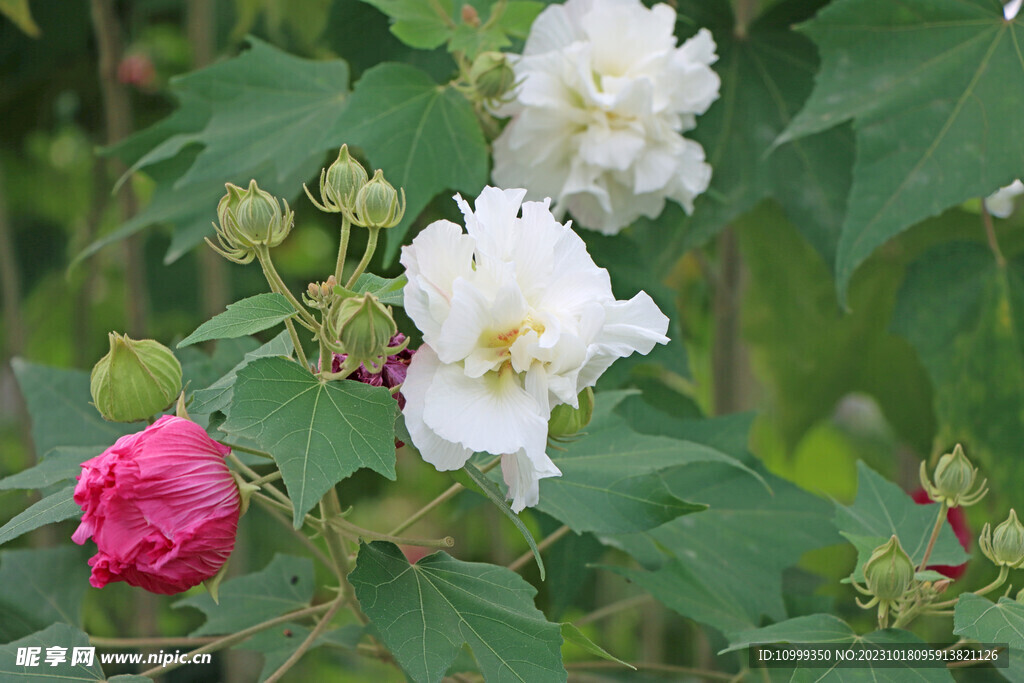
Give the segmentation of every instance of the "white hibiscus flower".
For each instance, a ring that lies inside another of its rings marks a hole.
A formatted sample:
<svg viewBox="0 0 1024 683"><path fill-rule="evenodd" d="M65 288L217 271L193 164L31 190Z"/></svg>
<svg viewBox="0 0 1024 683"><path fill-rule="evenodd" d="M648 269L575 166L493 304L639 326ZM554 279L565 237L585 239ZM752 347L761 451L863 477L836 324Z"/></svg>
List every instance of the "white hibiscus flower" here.
<svg viewBox="0 0 1024 683"><path fill-rule="evenodd" d="M496 110L497 115L513 117L494 145L494 181L501 186L526 186L530 198L554 197L557 212L570 211L580 225L613 235L640 216L657 217L668 197L692 212L694 198L706 190L712 174L701 145L680 135L696 126L696 119L718 98L720 79L710 67L717 59L712 35L704 28L678 48L673 32L677 13L664 3L647 10L638 0L569 0L563 5L550 5L535 19L522 56L513 62L518 85L512 101Z"/></svg>
<svg viewBox="0 0 1024 683"><path fill-rule="evenodd" d="M580 236L554 219L548 201L523 203L525 189L502 190L488 186L475 202L475 212L458 194L455 198L465 217L466 232L457 224L443 220L430 224L402 251L401 262L406 269L405 309L422 333L424 344L414 355L402 390L406 403L404 414L409 434L425 460L441 470L460 469L475 451L502 455L502 470L514 511L537 504L539 479L561 475L546 453L547 423L553 406L564 403L576 406L578 393L595 383L613 361L637 351L646 355L657 343L667 343L668 319L643 291L628 301L615 300L607 271L593 263Z"/></svg>

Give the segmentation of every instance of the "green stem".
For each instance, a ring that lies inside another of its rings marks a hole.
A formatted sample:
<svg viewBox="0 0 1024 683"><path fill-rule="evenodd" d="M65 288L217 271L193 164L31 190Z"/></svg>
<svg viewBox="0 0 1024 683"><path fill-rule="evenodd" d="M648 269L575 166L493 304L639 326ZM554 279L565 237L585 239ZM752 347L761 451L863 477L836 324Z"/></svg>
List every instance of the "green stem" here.
<svg viewBox="0 0 1024 683"><path fill-rule="evenodd" d="M342 278L347 252L351 229L351 223L348 217L343 214L343 218L340 230L339 249L334 273L336 282L340 285L343 281Z"/></svg>
<svg viewBox="0 0 1024 683"><path fill-rule="evenodd" d="M1006 267L1006 261L997 240L993 222L990 214L982 201L981 208L981 213L984 226L989 247L995 257L998 267L1002 269Z"/></svg>
<svg viewBox="0 0 1024 683"><path fill-rule="evenodd" d="M190 662L197 655L217 651L243 641L256 634L276 625L318 614L329 610L334 601L294 611L263 622L238 632L217 639L204 646L190 652L183 659ZM151 677L165 674L177 668L183 664L173 662L166 665L157 666L143 672L139 675Z"/></svg>
<svg viewBox="0 0 1024 683"><path fill-rule="evenodd" d="M387 541L396 544L400 544L434 548L452 548L456 543L450 535L440 539L420 539L401 537L385 534L362 528L349 522L341 517L336 517L329 523L341 531L346 532L355 537L373 540Z"/></svg>
<svg viewBox="0 0 1024 683"><path fill-rule="evenodd" d="M928 561L933 550L937 539L947 516L948 508L946 502L941 502L940 509L922 559L917 570L919 572L924 571L927 566Z"/></svg>
<svg viewBox="0 0 1024 683"><path fill-rule="evenodd" d="M118 638L113 638L90 636L90 644L95 647L124 649L131 648L151 648L199 646L214 642L220 638L216 637L198 637L194 638L184 637Z"/></svg>
<svg viewBox="0 0 1024 683"><path fill-rule="evenodd" d="M220 439L219 442L235 451L242 452L273 460L273 456L268 452L228 442Z"/></svg>
<svg viewBox="0 0 1024 683"><path fill-rule="evenodd" d="M263 487L263 485L269 483L282 479L283 475L279 470L275 470L275 471L263 476L249 482L253 485Z"/></svg>
<svg viewBox="0 0 1024 683"><path fill-rule="evenodd" d="M314 329L319 329L319 325L315 319L309 312L294 296L286 285L273 264L268 246L261 244L255 247L255 253L263 269L264 274L272 290L282 294L291 304L299 316Z"/></svg>
<svg viewBox="0 0 1024 683"><path fill-rule="evenodd" d="M333 522L341 517L341 508L336 490L332 487L321 500L321 511L324 521L324 538L327 543L328 551L335 565L344 598L350 609L359 621L365 626L370 621L362 611L355 596L354 590L348 579L351 568L344 539L332 529Z"/></svg>
<svg viewBox="0 0 1024 683"><path fill-rule="evenodd" d="M365 270L376 250L380 228L368 227L369 234L367 246L363 256L347 283L346 288L351 290L359 277Z"/></svg>
<svg viewBox="0 0 1024 683"><path fill-rule="evenodd" d="M325 613L316 626L304 640L296 650L272 675L265 679L265 683L275 683L280 680L287 671L294 666L320 636L329 624L335 613L342 603L342 596L340 596L332 602L327 612Z"/></svg>
<svg viewBox="0 0 1024 683"><path fill-rule="evenodd" d="M245 464L233 453L228 456L234 466L251 480L257 480L261 478L259 474ZM282 504L292 509L293 504L289 497L272 485L267 484L261 487L266 490Z"/></svg>
<svg viewBox="0 0 1024 683"><path fill-rule="evenodd" d="M971 593L978 596L982 596L987 594L998 588L1008 579L1009 567L1002 565L996 579L989 584ZM957 598L929 605L929 608L938 610L954 606L958 602L959 596Z"/></svg>

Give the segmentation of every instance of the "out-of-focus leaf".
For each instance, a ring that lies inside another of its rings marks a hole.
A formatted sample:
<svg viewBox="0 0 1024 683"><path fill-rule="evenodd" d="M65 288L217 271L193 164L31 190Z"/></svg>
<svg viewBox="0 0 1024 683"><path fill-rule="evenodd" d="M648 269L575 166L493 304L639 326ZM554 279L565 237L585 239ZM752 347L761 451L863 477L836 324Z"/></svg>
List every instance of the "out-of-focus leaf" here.
<svg viewBox="0 0 1024 683"><path fill-rule="evenodd" d="M709 191L697 198L693 215L684 218L681 210L674 210L653 221L642 221L639 239L661 245L656 265L663 273L685 249L702 244L724 226L768 196L777 199L807 239L830 265L833 260L849 189L853 159L853 139L847 126L773 149L774 140L787 127L811 91L818 58L812 41L790 30L793 24L811 17L824 0L785 0L757 18L742 36L737 36L734 17L728 0L683 0L678 7L682 25L695 32L698 27L709 27L716 41L719 60L714 66L722 81L720 99L698 120L696 129L685 134L702 144L713 173Z"/></svg>
<svg viewBox="0 0 1024 683"><path fill-rule="evenodd" d="M0 622L0 642L6 642L35 632L53 623L58 622L80 627L82 623L82 600L88 585L89 570L84 550L73 545L64 545L54 548L18 550L8 550L0 553L0 612L4 617Z"/></svg>
<svg viewBox="0 0 1024 683"><path fill-rule="evenodd" d="M395 479L394 423L397 405L386 387L376 387L350 380L323 383L299 364L283 358L261 358L250 363L238 371L231 405L227 409L228 418L220 427L222 431L251 439L262 449L272 454L280 469L294 506L294 526L301 527L304 516L333 485L365 466L390 479Z"/></svg>
<svg viewBox="0 0 1024 683"><path fill-rule="evenodd" d="M55 448L45 455L43 460L37 465L18 473L0 480L0 490L17 489L42 489L58 482L76 478L81 472L81 463L100 454L108 446L79 447L69 446Z"/></svg>
<svg viewBox="0 0 1024 683"><path fill-rule="evenodd" d="M292 197L322 162L326 151L343 143L344 128L337 123L348 93L349 75L347 64L340 60L314 62L295 57L257 39L249 37L250 49L237 57L173 79L171 88L181 107L172 120L156 124L156 130L140 132L112 151L130 158L138 154L142 137L150 150L133 161L132 170L148 169L158 181L157 191L149 205L118 230L94 242L78 258L84 258L100 248L159 221L191 234L190 247L210 233L221 185L226 180L242 185L255 177L265 189ZM180 256L186 244L178 243L175 256Z"/></svg>
<svg viewBox="0 0 1024 683"><path fill-rule="evenodd" d="M309 606L313 595L314 583L312 563L310 559L277 554L264 569L250 574L226 580L219 587L218 603L207 593L198 594L176 601L174 607L193 607L202 611L208 618L205 623L189 635L195 636L230 633L238 631L283 614Z"/></svg>
<svg viewBox="0 0 1024 683"><path fill-rule="evenodd" d="M488 170L488 150L479 124L468 101L452 88L438 85L425 72L406 64L384 63L368 70L356 84L345 110L336 123L348 143L362 148L373 165L382 169L387 180L397 188L404 187L408 208L401 223L386 232L385 263L393 259L411 223L433 197L443 190L452 189L476 195L486 182Z"/></svg>
<svg viewBox="0 0 1024 683"><path fill-rule="evenodd" d="M565 681L567 676L561 661L560 649L562 641L558 625L548 622L533 604L534 588L514 572L500 566L459 561L443 552L436 552L410 565L398 547L385 541L361 545L355 570L348 576L361 606L398 662L413 680L433 683L442 679L465 642L469 644L485 678L497 681Z"/></svg>
<svg viewBox="0 0 1024 683"><path fill-rule="evenodd" d="M33 19L30 9L28 0L0 0L0 13L20 28L23 32L32 37L37 38L41 35L39 28Z"/></svg>
<svg viewBox="0 0 1024 683"><path fill-rule="evenodd" d="M836 258L837 289L843 300L853 272L878 246L913 224L973 197L984 197L1020 175L1024 156L1024 118L1020 115L1024 76L1021 55L1024 33L1022 17L1006 22L998 0L839 0L828 5L802 28L821 48L822 64L812 95L780 140L785 142L822 131L849 120L854 122L857 152L848 207Z"/></svg>
<svg viewBox="0 0 1024 683"><path fill-rule="evenodd" d="M796 564L804 552L842 541L828 517L829 504L772 475L763 475L770 489L756 479L735 469L711 463L680 469L665 479L674 494L710 505L708 511L680 518L645 533L605 537L605 541L630 553L650 570L612 568L679 613L728 633L758 626L764 617L783 619L786 615L782 589L782 571Z"/></svg>
<svg viewBox="0 0 1024 683"><path fill-rule="evenodd" d="M833 415L841 398L855 391L867 394L876 399L887 419L901 437L923 451L930 447L935 429L929 381L912 347L888 330L902 268L887 261L871 261L849 291L852 311L845 315L836 304L834 282L825 263L801 240L790 222L768 207L754 212L737 224L737 234L749 276L742 307L742 336L749 345L755 371L768 387L768 406L763 417L778 431L786 448L791 452L814 424Z"/></svg>
<svg viewBox="0 0 1024 683"><path fill-rule="evenodd" d="M926 252L909 267L892 316L892 330L905 337L917 351L932 381L935 411L942 426L937 442L947 447L962 441L968 456L981 466L995 490L1011 487L1024 472L1017 457L1024 433L1021 416L1024 411L1024 258L1017 258L1002 265L984 245L950 241Z"/></svg>
<svg viewBox="0 0 1024 683"><path fill-rule="evenodd" d="M83 371L54 368L35 364L16 358L11 363L31 418L33 442L38 453L44 454L58 446L93 446L97 444L112 444L119 437L138 430L137 426L105 421L90 403L89 374Z"/></svg>

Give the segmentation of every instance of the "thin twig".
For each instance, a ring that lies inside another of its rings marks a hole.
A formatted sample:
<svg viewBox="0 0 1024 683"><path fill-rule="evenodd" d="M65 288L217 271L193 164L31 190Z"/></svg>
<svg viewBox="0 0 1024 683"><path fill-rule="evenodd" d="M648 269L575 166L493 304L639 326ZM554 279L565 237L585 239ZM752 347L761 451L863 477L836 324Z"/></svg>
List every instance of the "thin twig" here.
<svg viewBox="0 0 1024 683"><path fill-rule="evenodd" d="M164 674L180 666L185 661L192 661L196 655L217 651L243 641L256 634L276 625L326 612L332 605L334 601L294 611L260 623L236 633L221 637L199 648L190 652L182 658L183 662L173 662L155 667L141 673L140 675L151 677Z"/></svg>
<svg viewBox="0 0 1024 683"><path fill-rule="evenodd" d="M330 558L303 533L294 533L295 531L290 520L277 509L272 501L269 502L260 498L256 498L257 503L269 514L276 520L294 534L317 559L327 568L333 569L333 563Z"/></svg>
<svg viewBox="0 0 1024 683"><path fill-rule="evenodd" d="M328 522L333 526L355 538L363 538L371 540L387 541L391 543L434 548L449 548L454 547L455 541L450 535L439 539L420 539L388 535L363 528L349 522L342 517L337 517Z"/></svg>
<svg viewBox="0 0 1024 683"><path fill-rule="evenodd" d="M272 674L265 681L265 683L275 683L280 680L285 673L296 664L301 657L306 653L316 640L324 631L329 624L336 611L340 606L343 600L343 596L339 596L331 604L328 610L323 616L315 627L286 661Z"/></svg>
<svg viewBox="0 0 1024 683"><path fill-rule="evenodd" d="M466 488L461 484L455 483L446 490L388 533L391 536L396 536L417 522L434 509ZM481 472L487 472L494 468L500 461L500 456L480 468Z"/></svg>
<svg viewBox="0 0 1024 683"><path fill-rule="evenodd" d="M572 622L578 627L582 626L607 617L622 611L642 606L655 600L650 594L642 594L611 603L588 614Z"/></svg>
<svg viewBox="0 0 1024 683"><path fill-rule="evenodd" d="M991 215L982 201L981 210L982 219L986 234L988 244L996 259L997 264L1001 268L1006 267L1006 261L1004 256L998 243Z"/></svg>
<svg viewBox="0 0 1024 683"><path fill-rule="evenodd" d="M176 647L199 646L214 642L220 638L216 636L208 637L168 637L114 638L90 636L90 645L101 648L119 648Z"/></svg>
<svg viewBox="0 0 1024 683"><path fill-rule="evenodd" d="M567 525L563 525L549 535L536 545L538 552L544 551L567 534L571 530ZM506 566L509 570L516 571L529 562L533 557L533 553L531 549Z"/></svg>

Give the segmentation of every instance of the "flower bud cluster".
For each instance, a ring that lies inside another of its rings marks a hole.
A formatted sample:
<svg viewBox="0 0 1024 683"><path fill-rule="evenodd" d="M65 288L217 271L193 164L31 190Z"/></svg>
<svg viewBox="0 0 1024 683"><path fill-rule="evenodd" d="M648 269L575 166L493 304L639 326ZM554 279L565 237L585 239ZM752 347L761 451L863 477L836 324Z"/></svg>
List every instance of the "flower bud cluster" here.
<svg viewBox="0 0 1024 683"><path fill-rule="evenodd" d="M306 291L302 293L303 303L310 308L321 310L327 310L333 298L334 293L338 283L334 275L330 275L324 282L312 282L308 284Z"/></svg>
<svg viewBox="0 0 1024 683"><path fill-rule="evenodd" d="M943 503L952 508L959 506L970 506L981 500L987 493L987 480L983 480L976 487L978 471L967 458L960 444L957 444L952 452L942 455L934 472L934 482L929 480L927 474L926 463L922 462L920 470L920 483L933 501Z"/></svg>
<svg viewBox="0 0 1024 683"><path fill-rule="evenodd" d="M307 187L303 186L311 202L320 210L329 213L342 213L355 225L370 228L390 228L398 224L404 216L406 205L404 190L398 191L384 178L382 171L378 169L371 179L362 165L349 154L346 144L340 148L338 158L320 174L320 201L316 200Z"/></svg>
<svg viewBox="0 0 1024 683"><path fill-rule="evenodd" d="M283 210L279 199L259 188L255 180L251 180L247 191L230 183L226 184L227 192L217 206L218 222L214 224L218 245L207 237L206 242L216 251L227 259L240 264L250 263L255 257L259 246L276 247L285 239L292 229L294 216L288 205L287 201L283 201Z"/></svg>

